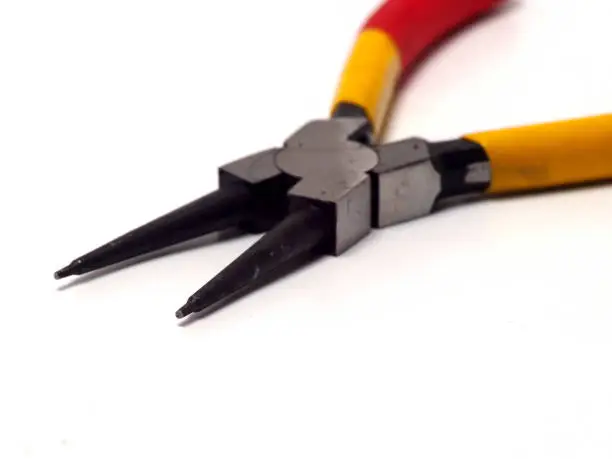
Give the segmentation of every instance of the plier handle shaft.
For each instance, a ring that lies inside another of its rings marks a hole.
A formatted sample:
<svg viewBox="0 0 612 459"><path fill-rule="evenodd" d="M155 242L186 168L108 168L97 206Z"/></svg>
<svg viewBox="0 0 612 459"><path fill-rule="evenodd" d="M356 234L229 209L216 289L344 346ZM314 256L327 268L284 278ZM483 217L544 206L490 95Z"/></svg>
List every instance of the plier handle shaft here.
<svg viewBox="0 0 612 459"><path fill-rule="evenodd" d="M189 298L176 313L178 319L197 312L209 313L323 255L340 255L367 236L372 230L422 217L452 202L463 201L470 198L552 188L612 179L612 114L467 134L459 138L436 142L415 138L385 144L380 141L393 97L404 75L442 38L501 5L504 0L387 0L366 20L358 36L339 82L329 118L308 122L276 147L242 158L219 168L219 189L136 229L80 257L54 274L56 278L86 273L213 232L233 228L255 233L267 232L262 238Z"/></svg>

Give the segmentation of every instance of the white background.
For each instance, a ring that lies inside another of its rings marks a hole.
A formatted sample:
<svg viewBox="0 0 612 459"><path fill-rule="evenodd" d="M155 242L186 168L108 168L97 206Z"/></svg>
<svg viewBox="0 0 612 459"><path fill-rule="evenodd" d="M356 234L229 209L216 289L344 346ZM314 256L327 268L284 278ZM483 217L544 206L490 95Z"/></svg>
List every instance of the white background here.
<svg viewBox="0 0 612 459"><path fill-rule="evenodd" d="M0 5L0 130L2 225L0 328L0 458L339 458L611 458L612 449L612 187L600 187L485 202L446 211L419 221L377 232L339 259L329 258L188 327L179 326L172 313L184 300L256 239L247 237L162 257L61 290L51 274L80 253L215 188L217 165L280 142L307 119L326 116L339 74L359 26L377 0L241 1L232 2L124 0L89 1L3 1ZM611 6L608 0L524 0L458 36L429 58L400 95L387 139L419 135L438 141L478 130L612 112Z"/></svg>

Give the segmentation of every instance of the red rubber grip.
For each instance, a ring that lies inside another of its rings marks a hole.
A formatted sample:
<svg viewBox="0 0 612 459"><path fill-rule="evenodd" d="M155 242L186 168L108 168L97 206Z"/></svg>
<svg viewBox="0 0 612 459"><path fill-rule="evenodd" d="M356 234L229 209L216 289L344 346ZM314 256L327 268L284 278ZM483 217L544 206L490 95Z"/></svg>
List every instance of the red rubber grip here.
<svg viewBox="0 0 612 459"><path fill-rule="evenodd" d="M373 13L363 26L363 30L370 29L380 29L387 33L394 41L400 53L404 70L418 59L423 52L429 47L459 27L475 19L480 15L489 11L507 0L387 0L378 10Z"/></svg>

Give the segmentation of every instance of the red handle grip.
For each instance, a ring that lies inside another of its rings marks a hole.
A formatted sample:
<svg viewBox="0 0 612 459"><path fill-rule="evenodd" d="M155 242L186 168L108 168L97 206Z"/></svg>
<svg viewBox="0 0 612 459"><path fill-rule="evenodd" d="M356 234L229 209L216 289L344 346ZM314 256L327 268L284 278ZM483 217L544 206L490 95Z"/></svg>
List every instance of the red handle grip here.
<svg viewBox="0 0 612 459"><path fill-rule="evenodd" d="M459 27L494 8L506 0L388 0L368 19L362 30L373 29L378 29L387 33L394 41L399 51L403 68L409 66L430 46Z"/></svg>

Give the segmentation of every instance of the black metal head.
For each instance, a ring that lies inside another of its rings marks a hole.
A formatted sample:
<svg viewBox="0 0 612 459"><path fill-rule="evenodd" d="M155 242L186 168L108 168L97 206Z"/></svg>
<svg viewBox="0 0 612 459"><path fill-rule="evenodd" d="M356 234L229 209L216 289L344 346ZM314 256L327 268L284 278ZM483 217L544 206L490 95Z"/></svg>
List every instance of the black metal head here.
<svg viewBox="0 0 612 459"><path fill-rule="evenodd" d="M484 185L489 175L474 173L482 170L478 152L466 141L432 144L418 138L375 147L369 144L370 123L363 117L344 117L307 123L288 138L281 147L263 151L220 167L218 190L122 236L77 259L56 273L57 278L88 272L212 232L233 227L256 233L267 231L265 235L237 259L194 294L176 314L179 318L202 310L211 311L242 295L274 280L325 254L339 255L367 236L373 227L382 227L416 218L431 212L439 199Z"/></svg>

